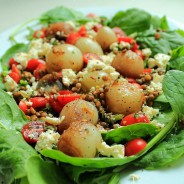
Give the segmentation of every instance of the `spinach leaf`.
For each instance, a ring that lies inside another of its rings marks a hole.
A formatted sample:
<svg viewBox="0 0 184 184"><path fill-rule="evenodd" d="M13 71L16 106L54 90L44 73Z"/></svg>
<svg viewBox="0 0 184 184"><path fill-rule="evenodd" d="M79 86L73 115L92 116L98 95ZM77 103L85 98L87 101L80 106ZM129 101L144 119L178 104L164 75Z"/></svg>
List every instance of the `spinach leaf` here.
<svg viewBox="0 0 184 184"><path fill-rule="evenodd" d="M112 130L108 132L102 133L102 138L103 136L104 141L108 142L109 144L118 143L126 143L126 142L136 138L142 137L143 138L150 137L158 133L159 129L159 128L152 124L144 123L136 123L138 124L134 124L127 126L123 126L119 128Z"/></svg>
<svg viewBox="0 0 184 184"><path fill-rule="evenodd" d="M59 166L54 163L49 161L45 161L41 159L41 157L37 155L38 156L31 156L27 161L26 166L27 176L29 183L30 184L37 184L35 183L44 184L65 184L71 184L71 183L67 178L65 174Z"/></svg>
<svg viewBox="0 0 184 184"><path fill-rule="evenodd" d="M70 20L73 21L77 21L85 23L83 22L88 21L89 21L89 19L85 17L82 13L75 10L70 9L63 6L59 6L44 13L39 19L42 24L48 24L58 22Z"/></svg>
<svg viewBox="0 0 184 184"><path fill-rule="evenodd" d="M176 160L184 154L184 130L183 130L177 135L170 135L170 137L161 143L149 153L144 156L138 161L133 164L135 165L143 168L150 169L154 169L165 166Z"/></svg>
<svg viewBox="0 0 184 184"><path fill-rule="evenodd" d="M5 129L20 130L22 127L27 121L27 119L23 112L19 109L15 101L12 96L11 96L4 91L2 90L0 90L0 129L4 128Z"/></svg>
<svg viewBox="0 0 184 184"><path fill-rule="evenodd" d="M26 176L26 174L25 165L28 158L33 155L36 155L37 153L33 148L24 141L22 135L18 132L15 130L10 130L0 129L0 161L1 159L0 166L0 175L4 183L8 184L12 183L14 179L22 178L22 177Z"/></svg>
<svg viewBox="0 0 184 184"><path fill-rule="evenodd" d="M28 49L28 44L21 43L17 43L19 44L16 44L9 48L1 58L0 60L2 64L2 68L3 70L7 70L8 64L9 59L13 57L16 53L21 52L26 52Z"/></svg>
<svg viewBox="0 0 184 184"><path fill-rule="evenodd" d="M120 11L114 15L114 16L109 24L110 27L114 27L118 26L118 27L122 28L123 31L125 31L125 33L129 35L130 34L135 32L139 32L144 31L150 28L151 16L151 15L143 10L138 9L134 8L126 11Z"/></svg>
<svg viewBox="0 0 184 184"><path fill-rule="evenodd" d="M173 110L179 117L183 119L184 115L184 97L183 99L184 93L184 84L183 80L184 76L184 72L175 70L170 70L172 71L168 71L165 76L163 82L163 90L166 97L169 102L170 103Z"/></svg>
<svg viewBox="0 0 184 184"><path fill-rule="evenodd" d="M155 39L156 30L152 29L149 29L149 30L142 32L138 33L136 37L135 38L142 49L143 48L150 48L152 51L152 56L153 56L158 53L162 53L169 54L171 50L172 50L178 47L179 46L184 44L184 38L175 31L173 31L157 32L160 34L160 38L159 39Z"/></svg>
<svg viewBox="0 0 184 184"><path fill-rule="evenodd" d="M180 29L178 29L177 31L183 38L184 36L184 30Z"/></svg>
<svg viewBox="0 0 184 184"><path fill-rule="evenodd" d="M155 30L156 29L169 30L169 27L168 22L166 16L161 17L161 18L157 16L152 16L151 20L151 24Z"/></svg>
<svg viewBox="0 0 184 184"><path fill-rule="evenodd" d="M161 111L166 111L166 112L171 109L171 107L169 103L164 94L163 92L161 95L160 95L154 100L153 105L154 108L157 108Z"/></svg>

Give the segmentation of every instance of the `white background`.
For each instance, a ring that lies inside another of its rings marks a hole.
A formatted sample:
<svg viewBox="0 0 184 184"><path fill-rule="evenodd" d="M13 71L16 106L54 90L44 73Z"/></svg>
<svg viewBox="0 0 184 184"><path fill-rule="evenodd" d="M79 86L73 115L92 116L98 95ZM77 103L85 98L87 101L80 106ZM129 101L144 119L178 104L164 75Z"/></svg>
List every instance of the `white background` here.
<svg viewBox="0 0 184 184"><path fill-rule="evenodd" d="M62 5L72 8L77 9L88 9L88 12L94 12L94 14L96 9L98 13L102 10L102 15L105 9L105 12L110 11L106 14L112 15L116 11L122 9L135 8L133 7L144 9L149 12L155 14L165 15L178 21L184 24L184 0L106 0L102 1L98 0L0 0L0 33L3 33L0 36L0 56L7 48L5 35L3 32L7 33L6 30L24 22L30 19L37 17L44 12L48 10L57 6ZM162 183L171 184L184 184L184 179L183 175L184 171L184 158L182 158L173 165L169 167L155 171L148 171L140 170L136 171L130 170L126 170L124 174L122 174L121 184L164 184ZM140 175L140 180L133 182L130 178L130 174L133 173ZM113 12L109 10L113 9Z"/></svg>

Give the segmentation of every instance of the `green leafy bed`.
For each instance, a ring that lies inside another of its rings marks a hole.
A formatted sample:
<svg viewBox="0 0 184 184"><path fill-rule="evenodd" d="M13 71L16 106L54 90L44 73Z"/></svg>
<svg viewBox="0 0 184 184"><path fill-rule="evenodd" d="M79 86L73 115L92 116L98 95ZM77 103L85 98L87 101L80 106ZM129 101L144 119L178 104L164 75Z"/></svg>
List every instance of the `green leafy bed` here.
<svg viewBox="0 0 184 184"><path fill-rule="evenodd" d="M184 71L184 38L179 34L183 31L170 31L166 17L161 18L153 16L143 10L133 9L125 11L120 11L110 19L104 18L106 24L111 27L119 26L128 34L135 34L135 37L141 48L151 48L153 55L157 53L169 53L173 50L171 54L172 58L168 66L168 71L164 78L163 85L164 95L158 97L155 101L154 106L161 109L161 113L156 120L165 125L163 129L159 129L155 126L151 124L141 124L141 129L139 124L132 125L113 130L107 133L102 134L104 140L109 143L122 143L137 137L151 137L146 148L138 154L133 156L121 158L76 158L68 156L57 150L44 150L39 154L29 145L24 140L20 132L21 128L27 121L24 115L17 106L13 98L3 91L3 82L0 83L0 119L0 183L11 184L11 183L30 184L55 184L86 183L95 184L106 183L115 184L120 182L120 172L129 165L134 165L138 167L149 169L156 169L169 164L184 154L184 132L181 121L183 120L184 108ZM68 9L64 7L58 7L43 14L39 19L39 24L46 24L61 21L72 20L83 23L91 20L85 17L82 13ZM16 52L25 51L29 48L27 44L17 43L6 52L1 59L3 69L7 69L7 62ZM159 28L164 29L166 32L161 32L159 40L155 39L155 34ZM11 35L11 39L15 41L14 36L18 30Z"/></svg>

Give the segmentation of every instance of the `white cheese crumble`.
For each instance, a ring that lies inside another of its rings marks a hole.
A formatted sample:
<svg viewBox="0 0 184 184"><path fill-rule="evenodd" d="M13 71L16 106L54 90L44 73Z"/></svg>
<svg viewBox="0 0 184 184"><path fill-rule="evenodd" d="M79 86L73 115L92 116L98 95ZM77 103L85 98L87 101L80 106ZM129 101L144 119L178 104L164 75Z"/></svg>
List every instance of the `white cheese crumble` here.
<svg viewBox="0 0 184 184"><path fill-rule="evenodd" d="M57 145L60 135L60 134L53 131L53 130L49 130L45 132L43 132L41 133L36 144L35 149L39 152L44 149L51 149L55 146Z"/></svg>
<svg viewBox="0 0 184 184"><path fill-rule="evenodd" d="M148 118L151 119L157 115L159 114L159 109L155 109L151 107L144 105L142 108L142 112L145 113Z"/></svg>
<svg viewBox="0 0 184 184"><path fill-rule="evenodd" d="M112 62L116 55L112 52L108 53L110 54L100 56L103 62L107 65L111 65Z"/></svg>
<svg viewBox="0 0 184 184"><path fill-rule="evenodd" d="M61 124L65 117L66 116L57 117L59 118L54 117L50 117L46 116L48 117L43 117L40 119L52 125L57 125Z"/></svg>
<svg viewBox="0 0 184 184"><path fill-rule="evenodd" d="M27 66L28 61L30 58L29 54L21 52L19 53L17 53L13 56L15 57L13 57L16 62L20 63L20 64L24 70Z"/></svg>
<svg viewBox="0 0 184 184"><path fill-rule="evenodd" d="M5 79L5 83L4 84L7 91L14 91L17 87L18 86L16 82L8 75L6 75Z"/></svg>
<svg viewBox="0 0 184 184"><path fill-rule="evenodd" d="M145 59L149 58L152 53L151 49L149 48L144 48L146 49L142 49L142 54L145 58Z"/></svg>
<svg viewBox="0 0 184 184"><path fill-rule="evenodd" d="M73 83L77 77L77 76L73 70L71 69L63 69L62 72L62 80L63 84L68 86L72 84L73 84Z"/></svg>
<svg viewBox="0 0 184 184"><path fill-rule="evenodd" d="M105 156L109 157L113 156L111 157L118 158L123 158L124 156L124 145L118 144L119 145L114 145L110 146L108 145L103 141L102 143L97 146L97 149L99 153Z"/></svg>
<svg viewBox="0 0 184 184"><path fill-rule="evenodd" d="M153 74L153 79L150 84L147 88L148 91L151 92L156 90L157 91L162 92L162 83L164 76L165 75L158 75L158 73L154 73L156 74Z"/></svg>
<svg viewBox="0 0 184 184"><path fill-rule="evenodd" d="M166 66L171 57L171 56L165 54L159 53L155 55L153 60L153 58L150 58L148 61L148 67L151 68L155 67L156 66L159 68L166 69Z"/></svg>

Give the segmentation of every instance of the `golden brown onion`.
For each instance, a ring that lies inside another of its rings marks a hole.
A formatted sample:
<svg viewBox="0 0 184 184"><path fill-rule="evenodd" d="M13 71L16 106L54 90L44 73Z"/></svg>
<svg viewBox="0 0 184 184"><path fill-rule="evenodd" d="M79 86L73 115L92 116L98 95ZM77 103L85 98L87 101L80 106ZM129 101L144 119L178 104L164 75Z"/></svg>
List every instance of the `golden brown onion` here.
<svg viewBox="0 0 184 184"><path fill-rule="evenodd" d="M64 44L60 45L57 45L52 47L51 51L46 55L46 66L49 73L54 72L54 71L57 72L62 70L63 69L72 69L75 71L79 71L82 69L83 65L83 60L81 51L76 47L72 45L68 44Z"/></svg>
<svg viewBox="0 0 184 184"><path fill-rule="evenodd" d="M88 91L92 88L90 87L94 87L99 86L99 87L105 84L109 84L112 83L112 77L111 79L110 75L103 71L95 71L87 73L83 76L83 77L81 81L82 86L82 90L84 91Z"/></svg>
<svg viewBox="0 0 184 184"><path fill-rule="evenodd" d="M98 112L95 106L91 103L87 101L80 99L79 100L75 100L65 105L60 114L60 118L61 116L65 116L65 117L63 121L59 126L59 131L61 132L65 130L69 127L71 123L75 121L84 120L84 119L91 123L95 125L97 123L98 119Z"/></svg>
<svg viewBox="0 0 184 184"><path fill-rule="evenodd" d="M144 63L141 57L134 52L130 50L129 50L125 52L119 52L116 56L112 62L112 66L119 72L124 76L129 77L138 78L141 73L143 72L144 68Z"/></svg>
<svg viewBox="0 0 184 184"><path fill-rule="evenodd" d="M76 43L75 46L80 49L80 50L83 54L88 53L94 53L99 55L103 55L103 52L101 47L98 43L93 40L89 38L87 38L81 37L83 38L79 38Z"/></svg>
<svg viewBox="0 0 184 184"><path fill-rule="evenodd" d="M101 143L102 142L102 138L100 133L96 127L94 125L87 121L75 121L77 122L73 122L70 127L66 130L64 132L60 137L58 143L58 149L68 155L76 157L80 157L91 158L95 157L97 149L97 145Z"/></svg>
<svg viewBox="0 0 184 184"><path fill-rule="evenodd" d="M144 96L143 91L139 89L134 85L131 84L126 81L122 81L120 82L116 82L112 85L109 88L108 92L105 93L105 99L107 107L109 110L111 112L116 114L121 113L125 115L126 115L131 113L140 111L144 100Z"/></svg>
<svg viewBox="0 0 184 184"><path fill-rule="evenodd" d="M102 49L104 50L108 49L111 44L115 42L117 42L117 38L115 33L114 32L110 27L105 26L99 29L95 38L97 42L101 45Z"/></svg>

